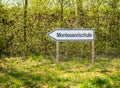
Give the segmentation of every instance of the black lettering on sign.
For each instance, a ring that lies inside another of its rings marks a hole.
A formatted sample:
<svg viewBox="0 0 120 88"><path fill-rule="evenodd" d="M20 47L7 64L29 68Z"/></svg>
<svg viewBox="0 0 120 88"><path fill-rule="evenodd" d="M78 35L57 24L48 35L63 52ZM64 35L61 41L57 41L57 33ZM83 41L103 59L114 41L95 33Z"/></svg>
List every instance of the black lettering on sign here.
<svg viewBox="0 0 120 88"><path fill-rule="evenodd" d="M66 33L62 34L63 33L57 33L57 37L92 37L92 34L90 33L85 33L79 34L81 33L72 34L68 33L70 34Z"/></svg>

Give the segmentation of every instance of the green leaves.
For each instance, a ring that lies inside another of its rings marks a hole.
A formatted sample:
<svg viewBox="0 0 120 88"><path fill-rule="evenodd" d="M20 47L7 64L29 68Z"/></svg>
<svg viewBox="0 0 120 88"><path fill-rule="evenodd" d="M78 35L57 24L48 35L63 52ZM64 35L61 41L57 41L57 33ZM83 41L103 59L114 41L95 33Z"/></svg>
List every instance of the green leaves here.
<svg viewBox="0 0 120 88"><path fill-rule="evenodd" d="M26 37L27 41L25 46L23 42L24 28L24 21L23 17L24 11L23 5L14 6L10 7L5 7L5 2L4 5L0 4L0 35L0 50L1 54L5 54L6 52L10 54L10 56L20 56L24 55L23 49L24 50L26 46L26 49L27 55L30 56L30 54L41 55L48 57L55 57L56 51L55 52L56 49L55 42L51 40L47 37L48 32L57 28L61 27L61 23L63 28L82 28L80 27L90 28L94 27L95 31L95 49L96 55L113 56L119 56L120 51L119 32L119 27L120 23L119 20L120 10L119 5L120 7L120 1L116 1L102 0L97 1L95 0L89 1L91 0L64 0L62 4L59 0L29 0L28 5L28 11L26 21ZM87 42L77 43L68 42L66 43L60 43L60 51L61 57L65 59L65 58L82 57L90 57L91 53L91 44ZM5 46L7 48L5 51ZM22 0L21 3L23 3ZM4 50L5 52L3 53Z"/></svg>

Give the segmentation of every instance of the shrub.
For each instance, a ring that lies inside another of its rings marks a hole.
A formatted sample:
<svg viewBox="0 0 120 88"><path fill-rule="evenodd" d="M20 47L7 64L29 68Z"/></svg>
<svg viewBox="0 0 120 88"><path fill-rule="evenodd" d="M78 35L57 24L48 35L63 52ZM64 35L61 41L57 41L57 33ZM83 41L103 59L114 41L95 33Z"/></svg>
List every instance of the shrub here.
<svg viewBox="0 0 120 88"><path fill-rule="evenodd" d="M109 80L104 78L94 77L96 78L94 78L91 80L89 80L83 83L81 87L82 88L112 88L112 87Z"/></svg>

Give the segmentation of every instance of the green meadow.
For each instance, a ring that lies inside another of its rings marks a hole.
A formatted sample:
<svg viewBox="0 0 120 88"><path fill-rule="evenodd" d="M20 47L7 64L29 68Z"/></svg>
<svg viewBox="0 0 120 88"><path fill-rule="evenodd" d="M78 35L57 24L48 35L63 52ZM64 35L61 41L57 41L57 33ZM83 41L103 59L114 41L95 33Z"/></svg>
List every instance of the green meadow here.
<svg viewBox="0 0 120 88"><path fill-rule="evenodd" d="M21 58L6 58L0 59L0 88L120 88L120 63L119 65L120 59L118 58L113 59L105 58L97 58L94 64L92 65L91 65L89 60L79 60L73 59L70 61L63 62L61 61L58 63L57 63L53 60L44 59L40 56L41 57L30 57L27 59L26 60Z"/></svg>

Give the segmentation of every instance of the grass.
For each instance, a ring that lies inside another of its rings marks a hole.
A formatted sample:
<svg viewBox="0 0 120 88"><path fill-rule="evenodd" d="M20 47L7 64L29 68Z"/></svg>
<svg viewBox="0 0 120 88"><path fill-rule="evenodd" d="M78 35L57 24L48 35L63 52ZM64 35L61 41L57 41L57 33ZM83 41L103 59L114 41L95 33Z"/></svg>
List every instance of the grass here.
<svg viewBox="0 0 120 88"><path fill-rule="evenodd" d="M34 56L30 56L28 60L19 59L9 58L0 59L0 88L120 88L120 63L119 65L120 59L114 59L108 62L108 58L101 58L97 59L94 65L92 65L88 64L88 60L86 63L85 61L79 62L74 58L73 61L64 62L56 63L52 60L45 59L44 60L42 56L38 57ZM38 58L39 60L36 59Z"/></svg>

